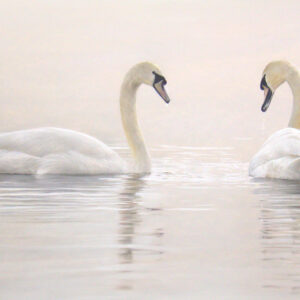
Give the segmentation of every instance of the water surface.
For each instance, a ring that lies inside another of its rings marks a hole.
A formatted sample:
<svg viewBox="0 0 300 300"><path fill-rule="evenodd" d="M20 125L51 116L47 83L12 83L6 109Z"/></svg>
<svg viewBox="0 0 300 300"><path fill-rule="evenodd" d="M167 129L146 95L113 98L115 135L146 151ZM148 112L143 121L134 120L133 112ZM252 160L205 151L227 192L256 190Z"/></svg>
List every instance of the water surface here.
<svg viewBox="0 0 300 300"><path fill-rule="evenodd" d="M300 193L299 182L279 180L259 180L248 177L247 164L237 159L235 147L187 147L162 146L150 149L153 156L153 173L142 177L134 175L108 176L51 176L41 177L0 175L0 289L1 299L210 299L300 299ZM124 148L116 147L126 156Z"/></svg>

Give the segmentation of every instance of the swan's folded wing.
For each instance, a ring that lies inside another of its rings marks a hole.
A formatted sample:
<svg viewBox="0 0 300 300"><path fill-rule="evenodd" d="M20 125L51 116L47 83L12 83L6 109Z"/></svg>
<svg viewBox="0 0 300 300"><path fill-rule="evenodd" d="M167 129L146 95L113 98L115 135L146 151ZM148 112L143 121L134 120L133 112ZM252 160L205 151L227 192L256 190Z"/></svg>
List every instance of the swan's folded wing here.
<svg viewBox="0 0 300 300"><path fill-rule="evenodd" d="M64 129L54 128L40 128L38 129L26 130L0 134L0 173L23 174L92 174L119 173L124 171L124 163L118 154L103 143L95 138L82 133Z"/></svg>
<svg viewBox="0 0 300 300"><path fill-rule="evenodd" d="M70 152L55 154L47 155L40 160L40 163L37 169L37 175L54 174L65 174L78 175L113 174L120 173L124 172L125 167L124 163L120 157L116 155L112 157L105 157L99 158L85 155L75 151L68 151Z"/></svg>
<svg viewBox="0 0 300 300"><path fill-rule="evenodd" d="M249 175L256 177L290 178L296 175L290 175L300 173L299 164L298 160L300 157L300 130L293 128L286 128L273 134L264 144L260 150L252 159L249 166Z"/></svg>
<svg viewBox="0 0 300 300"><path fill-rule="evenodd" d="M17 131L0 134L0 150L16 151L39 157L43 157L46 155L58 153L66 153L69 151L75 151L90 156L104 157L113 156L114 151L113 151L106 145L99 140L86 134L72 130L49 127L45 128L41 128Z"/></svg>
<svg viewBox="0 0 300 300"><path fill-rule="evenodd" d="M294 157L290 156L292 157L284 157L268 161L250 170L250 175L254 177L274 178L283 179L300 180L300 158L298 157Z"/></svg>

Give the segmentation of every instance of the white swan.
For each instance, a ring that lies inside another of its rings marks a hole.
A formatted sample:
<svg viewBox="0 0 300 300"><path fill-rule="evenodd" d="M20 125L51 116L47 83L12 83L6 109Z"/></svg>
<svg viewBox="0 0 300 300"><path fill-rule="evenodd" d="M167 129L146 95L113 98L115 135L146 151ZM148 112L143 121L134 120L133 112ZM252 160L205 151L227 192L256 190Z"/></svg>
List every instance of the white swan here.
<svg viewBox="0 0 300 300"><path fill-rule="evenodd" d="M132 67L125 76L121 89L120 98L120 106L122 121L126 136L135 161L135 164L132 169L119 157L119 155L103 143L95 138L82 133L66 129L52 128L42 128L18 131L0 134L0 173L19 174L91 174L122 173L126 172L145 173L150 172L151 166L150 157L146 147L138 125L136 114L136 92L139 86L144 83L153 87L167 104L170 100L164 88L164 86L167 82L161 73L158 67L148 62L143 62Z"/></svg>
<svg viewBox="0 0 300 300"><path fill-rule="evenodd" d="M284 61L274 61L267 65L263 73L263 77L261 81L261 89L264 90L265 99L261 109L264 113L268 109L273 95L276 89L283 83L287 81L292 91L294 100L293 103L293 108L288 127L273 134L264 144L261 149L252 159L249 166L249 175L256 177L264 177L286 179L291 179L300 180L300 94L300 76L297 70L290 64Z"/></svg>

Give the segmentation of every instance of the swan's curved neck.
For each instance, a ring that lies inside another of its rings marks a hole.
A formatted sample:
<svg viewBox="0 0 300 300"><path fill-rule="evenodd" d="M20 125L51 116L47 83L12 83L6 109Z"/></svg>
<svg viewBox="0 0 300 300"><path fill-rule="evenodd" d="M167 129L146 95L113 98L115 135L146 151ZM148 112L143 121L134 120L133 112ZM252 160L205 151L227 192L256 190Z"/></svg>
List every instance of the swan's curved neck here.
<svg viewBox="0 0 300 300"><path fill-rule="evenodd" d="M293 107L292 112L288 126L300 129L300 76L297 70L293 68L291 68L290 72L287 78L287 81L292 91L293 95Z"/></svg>
<svg viewBox="0 0 300 300"><path fill-rule="evenodd" d="M141 133L137 119L136 112L136 92L140 84L134 80L130 73L126 75L121 88L120 101L120 105L121 115L123 126L127 139L129 146L131 150L136 163L134 171L139 172L150 172L151 166L150 156L147 150L143 137Z"/></svg>

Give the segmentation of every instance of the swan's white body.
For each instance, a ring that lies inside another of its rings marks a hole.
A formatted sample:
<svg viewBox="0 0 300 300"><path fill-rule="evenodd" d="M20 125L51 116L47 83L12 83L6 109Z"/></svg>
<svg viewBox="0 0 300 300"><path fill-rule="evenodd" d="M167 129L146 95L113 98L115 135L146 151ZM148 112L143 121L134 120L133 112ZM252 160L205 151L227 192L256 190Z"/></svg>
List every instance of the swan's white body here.
<svg viewBox="0 0 300 300"><path fill-rule="evenodd" d="M280 130L269 137L260 150L252 159L249 166L249 174L254 177L261 177L296 180L300 180L300 96L300 76L296 69L288 63L279 61L271 63L267 66L264 72L270 89L273 91L286 80L290 86L294 96L293 109L288 128Z"/></svg>
<svg viewBox="0 0 300 300"><path fill-rule="evenodd" d="M112 150L102 142L88 135L70 130L55 128L39 128L37 129L25 130L8 133L4 133L0 135L0 172L11 174L88 174L111 173L121 173L126 171L126 163L121 159L117 153Z"/></svg>
<svg viewBox="0 0 300 300"><path fill-rule="evenodd" d="M300 180L300 130L295 128L285 128L278 131L269 137L260 150L252 159L250 163L249 170L250 175L254 177L259 177L274 178L287 179Z"/></svg>
<svg viewBox="0 0 300 300"><path fill-rule="evenodd" d="M158 68L150 63L139 63L131 69L126 75L121 89L120 102L121 114L123 125L127 139L135 160L135 164L131 167L124 162L117 153L100 141L88 135L78 132L70 130L57 128L42 128L4 133L0 134L0 173L17 174L91 174L106 174L132 172L144 173L150 172L151 166L150 158L138 125L136 114L136 105L135 97L138 87L143 83L155 86L153 82L156 77L160 72ZM161 92L157 90L167 103L169 100L159 80L157 88L162 88ZM153 71L157 73L154 77Z"/></svg>

